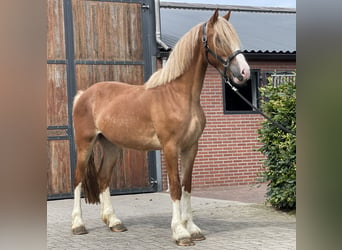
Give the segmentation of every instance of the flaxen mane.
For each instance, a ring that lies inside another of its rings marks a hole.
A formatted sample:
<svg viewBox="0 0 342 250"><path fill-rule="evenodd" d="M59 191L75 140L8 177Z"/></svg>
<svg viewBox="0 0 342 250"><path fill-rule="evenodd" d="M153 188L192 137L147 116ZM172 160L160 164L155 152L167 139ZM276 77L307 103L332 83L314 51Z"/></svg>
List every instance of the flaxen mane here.
<svg viewBox="0 0 342 250"><path fill-rule="evenodd" d="M203 23L194 26L190 31L189 31L176 43L175 47L170 55L166 64L163 68L154 73L145 84L145 89L153 88L170 82L174 80L185 72L188 68L193 57L194 51L195 46L198 38L198 32ZM218 49L225 52L230 53L236 50L240 48L240 42L237 37L236 32L230 23L220 16L214 26L215 33L213 39L215 43L215 50ZM227 52L227 48L231 50Z"/></svg>
<svg viewBox="0 0 342 250"><path fill-rule="evenodd" d="M186 69L188 68L191 61L193 57L194 50L198 37L198 30L200 25L197 25L189 31L176 43L175 47L170 55L166 64L163 68L154 73L146 83L144 88L153 88L157 86L165 84L174 80L178 77L183 74Z"/></svg>

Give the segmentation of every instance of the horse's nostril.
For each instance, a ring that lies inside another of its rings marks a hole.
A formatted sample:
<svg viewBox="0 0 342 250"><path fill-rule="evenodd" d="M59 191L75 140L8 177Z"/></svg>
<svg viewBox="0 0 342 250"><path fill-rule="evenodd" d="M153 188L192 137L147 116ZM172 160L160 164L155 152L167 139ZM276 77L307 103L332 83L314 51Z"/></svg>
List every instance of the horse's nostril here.
<svg viewBox="0 0 342 250"><path fill-rule="evenodd" d="M246 74L245 69L242 69L241 75L245 75Z"/></svg>

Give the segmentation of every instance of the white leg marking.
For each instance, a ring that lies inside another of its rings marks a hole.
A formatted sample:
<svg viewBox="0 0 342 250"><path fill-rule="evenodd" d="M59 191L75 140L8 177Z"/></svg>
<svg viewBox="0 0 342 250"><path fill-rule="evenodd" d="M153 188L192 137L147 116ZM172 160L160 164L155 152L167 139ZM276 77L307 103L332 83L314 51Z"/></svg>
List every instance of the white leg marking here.
<svg viewBox="0 0 342 250"><path fill-rule="evenodd" d="M101 210L101 217L104 222L110 227L112 227L115 225L123 223L116 217L112 204L111 204L109 187L108 187L100 194Z"/></svg>
<svg viewBox="0 0 342 250"><path fill-rule="evenodd" d="M166 192L170 192L170 189L169 178L167 174L167 188Z"/></svg>
<svg viewBox="0 0 342 250"><path fill-rule="evenodd" d="M182 222L181 218L180 201L178 200L174 201L172 201L173 212L171 224L171 227L174 239L177 240L184 238L190 238L190 234L189 233L186 229L184 224Z"/></svg>
<svg viewBox="0 0 342 250"><path fill-rule="evenodd" d="M81 188L82 184L80 182L75 189L74 192L74 205L72 213L72 229L82 226L84 226L84 223L82 219L81 200Z"/></svg>
<svg viewBox="0 0 342 250"><path fill-rule="evenodd" d="M182 222L186 227L190 234L199 233L201 233L201 229L193 222L192 210L191 205L191 194L185 191L183 186L181 202L182 208Z"/></svg>

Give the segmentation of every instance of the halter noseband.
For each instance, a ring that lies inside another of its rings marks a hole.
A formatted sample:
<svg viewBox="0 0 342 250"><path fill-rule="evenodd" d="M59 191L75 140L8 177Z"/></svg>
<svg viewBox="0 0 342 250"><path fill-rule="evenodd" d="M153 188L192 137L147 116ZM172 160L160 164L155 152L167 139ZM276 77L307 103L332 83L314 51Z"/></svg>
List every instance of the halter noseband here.
<svg viewBox="0 0 342 250"><path fill-rule="evenodd" d="M208 57L208 53L209 53L213 56L220 62L222 63L223 67L223 72L221 72L215 67L224 79L225 81L229 81L229 77L227 75L227 71L231 61L239 54L243 52L241 50L237 50L230 55L227 60L224 60L221 56L217 55L214 51L209 48L207 38L206 31L206 27L207 23L204 23L202 27L202 40L205 51L206 58L208 62L208 63L212 64L209 61Z"/></svg>

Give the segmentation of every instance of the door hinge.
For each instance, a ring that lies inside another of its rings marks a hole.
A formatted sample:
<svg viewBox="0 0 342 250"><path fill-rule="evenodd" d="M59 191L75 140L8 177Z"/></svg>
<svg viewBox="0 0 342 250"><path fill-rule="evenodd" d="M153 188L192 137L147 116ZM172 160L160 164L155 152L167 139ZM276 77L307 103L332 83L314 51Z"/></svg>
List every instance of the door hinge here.
<svg viewBox="0 0 342 250"><path fill-rule="evenodd" d="M147 4L143 3L142 4L141 8L145 10L149 9L151 7Z"/></svg>
<svg viewBox="0 0 342 250"><path fill-rule="evenodd" d="M153 178L150 179L150 184L152 187L158 184L158 181Z"/></svg>

